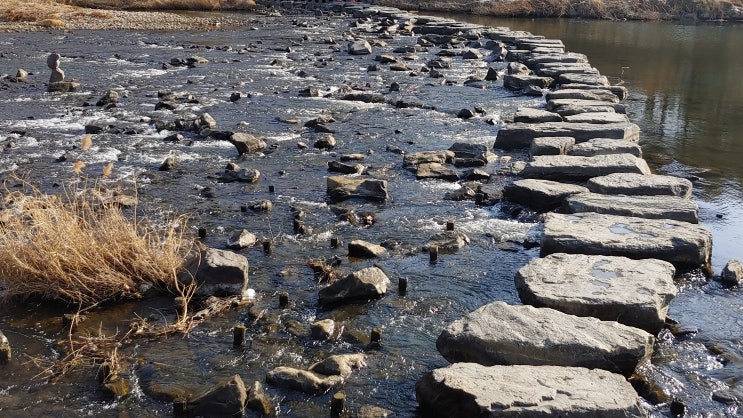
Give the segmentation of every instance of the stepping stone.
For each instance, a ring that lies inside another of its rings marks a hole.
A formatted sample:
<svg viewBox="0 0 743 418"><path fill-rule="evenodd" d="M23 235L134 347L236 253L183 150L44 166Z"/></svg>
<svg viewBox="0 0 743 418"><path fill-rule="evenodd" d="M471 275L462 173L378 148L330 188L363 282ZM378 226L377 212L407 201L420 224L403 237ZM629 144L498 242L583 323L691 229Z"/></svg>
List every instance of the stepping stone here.
<svg viewBox="0 0 743 418"><path fill-rule="evenodd" d="M534 259L516 273L514 281L522 302L533 306L552 308L571 315L595 317L606 321L613 320L626 325L639 328L655 335L663 328L670 302L678 292L674 282L675 269L671 263L654 259L634 260L624 257L558 253L542 258Z"/></svg>
<svg viewBox="0 0 743 418"><path fill-rule="evenodd" d="M612 194L637 195L665 195L681 197L687 199L691 196L692 184L689 180L673 176L659 175L619 174L610 174L610 175L592 178L587 182L587 186L590 191L595 193Z"/></svg>
<svg viewBox="0 0 743 418"><path fill-rule="evenodd" d="M575 83L580 84L585 84L597 86L602 86L606 87L610 86L608 79L604 76L599 75L583 74L573 74L567 73L559 76L557 82L562 85Z"/></svg>
<svg viewBox="0 0 743 418"><path fill-rule="evenodd" d="M472 363L457 363L446 367L433 370L422 377L416 384L416 398L424 415L439 417L587 417L621 418L646 416L641 400L631 385L623 376L598 369L593 370L582 368L546 366L494 366L488 367Z"/></svg>
<svg viewBox="0 0 743 418"><path fill-rule="evenodd" d="M598 124L621 123L628 123L629 119L626 114L610 112L585 112L564 116L564 121L572 123L589 123Z"/></svg>
<svg viewBox="0 0 743 418"><path fill-rule="evenodd" d="M563 209L566 213L593 212L603 214L628 216L651 219L669 219L696 224L698 223L698 205L691 200L673 196L642 196L610 195L591 193L584 193L570 196L564 200Z"/></svg>
<svg viewBox="0 0 743 418"><path fill-rule="evenodd" d="M504 188L503 195L506 199L532 208L539 211L549 211L560 207L565 198L571 195L587 192L588 189L582 186L546 180L532 179L523 179L514 182Z"/></svg>
<svg viewBox="0 0 743 418"><path fill-rule="evenodd" d="M387 181L370 178L351 178L343 176L329 176L326 180L327 195L331 202L338 202L352 198L356 198L379 202L384 202L390 199L387 190Z"/></svg>
<svg viewBox="0 0 743 418"><path fill-rule="evenodd" d="M513 306L500 301L486 305L449 324L442 332L436 342L437 349L450 362L472 362L484 365L547 365L598 368L630 376L639 364L651 356L655 337L640 329L627 326L614 321L602 321L596 318L574 316L549 308L539 308L525 305Z"/></svg>
<svg viewBox="0 0 743 418"><path fill-rule="evenodd" d="M549 111L555 112L564 117L584 113L625 113L626 111L625 106L622 104L602 101L574 99L555 99L547 101L546 109Z"/></svg>
<svg viewBox="0 0 743 418"><path fill-rule="evenodd" d="M600 86L584 84L576 83L570 83L572 84L565 85L563 89L578 90L588 90L592 91L603 90L610 92L617 96L621 100L625 100L628 96L628 90L623 86Z"/></svg>
<svg viewBox="0 0 743 418"><path fill-rule="evenodd" d="M510 150L529 147L534 138L551 136L566 137L574 137L577 144L595 138L603 138L620 139L637 142L639 138L640 130L636 124L629 123L595 124L585 123L551 122L536 124L524 123L511 123L503 127L498 131L494 145L495 149Z"/></svg>
<svg viewBox="0 0 743 418"><path fill-rule="evenodd" d="M551 63L589 63L586 54L569 52L567 53L557 54L553 53L547 54L533 54L523 60L523 63L531 68L540 69L543 65Z"/></svg>
<svg viewBox="0 0 743 418"><path fill-rule="evenodd" d="M599 71L587 63L553 63L541 65L539 69L535 71L538 75L557 78L562 74L572 73L579 74L589 74L598 75Z"/></svg>
<svg viewBox="0 0 743 418"><path fill-rule="evenodd" d="M591 213L565 214L548 213L546 217L543 236L541 242L541 256L559 252L578 254L623 256L635 259L653 258L667 261L677 265L690 265L694 266L705 265L710 262L712 243L712 234L707 230L691 223L669 220L659 220Z"/></svg>
<svg viewBox="0 0 743 418"><path fill-rule="evenodd" d="M600 155L625 154L630 154L638 157L642 157L641 147L635 142L620 140L605 138L595 138L573 146L567 154L571 155L588 157Z"/></svg>
<svg viewBox="0 0 743 418"><path fill-rule="evenodd" d="M528 108L519 108L514 117L514 122L532 123L553 122L560 122L564 120L559 114L540 109Z"/></svg>
<svg viewBox="0 0 743 418"><path fill-rule="evenodd" d="M537 156L533 157L533 161L529 162L521 173L521 177L560 180L584 180L594 177L615 173L625 173L650 174L650 170L645 160L629 154L617 154L613 155L602 155L591 157L564 155L557 155Z"/></svg>
<svg viewBox="0 0 743 418"><path fill-rule="evenodd" d="M604 88L582 89L565 88L546 93L546 100L565 99L591 100L618 103L621 99L610 90Z"/></svg>
<svg viewBox="0 0 743 418"><path fill-rule="evenodd" d="M571 137L542 137L540 138L535 138L532 142L529 153L531 156L552 155L564 155L569 153L575 143L575 139Z"/></svg>
<svg viewBox="0 0 743 418"><path fill-rule="evenodd" d="M520 90L532 86L543 88L548 88L554 83L554 79L550 77L544 77L532 75L512 74L508 74L504 76L504 87L514 90Z"/></svg>

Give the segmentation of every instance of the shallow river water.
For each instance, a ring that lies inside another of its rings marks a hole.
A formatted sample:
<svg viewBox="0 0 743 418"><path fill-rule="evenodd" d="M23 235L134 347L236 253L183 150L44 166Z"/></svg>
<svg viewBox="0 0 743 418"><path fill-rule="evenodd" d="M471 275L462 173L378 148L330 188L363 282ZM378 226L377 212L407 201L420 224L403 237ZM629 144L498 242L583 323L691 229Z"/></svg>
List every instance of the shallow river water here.
<svg viewBox="0 0 743 418"><path fill-rule="evenodd" d="M444 85L422 73L367 70L376 54L415 44L418 37L398 35L375 47L372 56L349 56L345 51L345 35L364 30L350 26L351 19L300 16L280 18L255 17L250 28L203 33L75 32L8 33L0 38L0 73L13 73L20 67L32 73L26 83L3 83L0 92L0 172L14 171L51 192L85 180L73 173L72 162L82 160L88 181L96 181L104 165L115 162L112 176L100 182L139 195L139 211L158 219L172 213L189 213L193 229L206 228L206 245L223 249L231 231L244 228L274 243L269 255L258 246L239 251L250 260L250 285L257 293L252 312L263 312L264 320L256 320L247 309L231 310L195 327L188 337L173 336L160 341L135 341L121 348L122 357L131 359L123 373L134 390L121 400L107 397L97 385L92 365L49 384L31 359L54 359L59 355L56 341L67 337L59 317L75 309L38 302L1 306L0 327L13 345L14 361L0 372L0 416L171 416L172 404L146 395L143 386L153 366L158 370L160 383L198 390L238 373L245 382L264 381L266 372L279 365L304 368L330 354L366 351L369 366L353 374L344 387L352 411L367 403L384 407L403 417L416 416L415 381L427 371L448 364L435 349L435 341L445 324L495 299L519 304L513 281L514 272L538 254L539 224L525 211L515 220L507 208L443 199L459 185L439 180L420 181L402 167L402 152L446 149L455 141L492 145L500 122L510 117L518 106L543 104L543 99L515 96L496 81L482 89L462 85L469 75L484 75L486 62L455 58L453 68L441 70L452 85ZM643 88L635 65L593 52L556 29L544 35L564 39L570 51L583 52L606 75L622 78L630 91L631 118L644 129L643 146L657 171L694 177L704 225L715 232L714 270L718 272L741 239L740 166L722 168L715 158L739 147L721 148L722 140L690 149L692 134L708 125L690 122L677 97ZM740 341L743 318L737 290L726 290L694 272L678 280L682 290L672 305L670 316L699 332L680 340L663 333L648 373L675 397L682 399L693 416L734 416L738 407L712 400L714 390L741 389L743 348ZM325 311L317 308L318 284L306 262L335 257L345 273L376 263L389 274L394 286L382 300ZM365 154L363 164L371 175L388 180L391 201L385 204L350 202L330 205L326 200L327 163L351 152ZM162 139L172 132L157 132L153 122L204 113L212 114L220 129L247 132L264 137L270 146L265 153L238 160L235 148L226 141L208 140L186 133L186 140L173 144ZM125 329L136 315L158 321L172 314L172 298L160 297L143 302L123 303L93 311L75 332L112 335ZM279 416L327 416L330 394L315 397L265 385ZM420 248L450 220L471 238L471 244L432 263ZM80 93L46 94L46 56L57 51L67 76L83 84ZM301 97L299 92L310 86L329 94L342 89L380 94L389 100L423 105L405 107L340 100L336 97ZM390 257L371 262L347 258L344 244L354 239L396 243ZM330 115L338 146L331 152L312 149L316 135L302 124L323 115ZM343 336L329 342L313 342L300 328L325 317L343 323ZM241 167L258 169L263 176L257 184L217 182L227 163L236 161ZM96 122L121 126L125 132L94 135L92 148L83 152L79 146L85 125ZM245 350L232 349L232 327L238 322L248 324L249 344ZM176 110L154 110L160 91L194 98L180 101ZM210 60L206 65L163 69L163 63L195 54ZM93 105L110 88L122 95L119 106L107 110ZM240 207L264 199L273 201L273 211L261 213L243 212ZM310 233L295 234L292 224L295 209L303 210ZM383 328L383 344L378 350L365 349L372 327ZM436 54L436 48L412 56L408 67L415 70ZM460 109L479 106L487 113L465 121L454 116ZM407 295L396 294L395 285L401 276L410 280ZM166 157L174 157L179 165L172 171L157 170ZM290 308L278 308L277 292L289 292ZM673 77L678 69L669 63L658 79ZM713 125L723 130L741 126L722 119ZM656 416L669 415L667 405L650 408ZM342 244L337 250L330 247L330 237L338 237ZM493 173L504 165L500 159L486 168ZM232 92L243 92L246 97L231 103ZM713 344L725 353L724 357L707 350ZM370 226L358 221L369 215L376 221ZM508 181L504 176L493 176L491 184ZM393 81L399 83L399 91L389 91ZM541 25L526 29L540 35Z"/></svg>

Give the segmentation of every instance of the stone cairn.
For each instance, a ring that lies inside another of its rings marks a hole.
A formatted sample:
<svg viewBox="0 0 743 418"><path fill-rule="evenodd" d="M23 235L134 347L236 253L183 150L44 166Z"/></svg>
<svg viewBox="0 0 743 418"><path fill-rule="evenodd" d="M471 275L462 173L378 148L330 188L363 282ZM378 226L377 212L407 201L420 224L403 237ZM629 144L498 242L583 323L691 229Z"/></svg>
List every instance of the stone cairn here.
<svg viewBox="0 0 743 418"><path fill-rule="evenodd" d="M51 53L47 59L47 65L52 71L49 82L48 92L68 92L77 90L80 85L73 81L64 81L65 77L65 73L60 67L60 62L61 56L56 53Z"/></svg>

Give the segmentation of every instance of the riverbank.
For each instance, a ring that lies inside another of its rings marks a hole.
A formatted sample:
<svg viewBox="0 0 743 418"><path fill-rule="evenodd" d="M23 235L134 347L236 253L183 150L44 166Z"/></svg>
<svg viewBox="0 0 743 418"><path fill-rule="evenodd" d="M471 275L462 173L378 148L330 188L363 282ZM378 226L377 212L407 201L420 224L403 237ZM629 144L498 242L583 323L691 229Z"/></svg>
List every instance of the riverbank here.
<svg viewBox="0 0 743 418"><path fill-rule="evenodd" d="M63 4L50 0L32 0L25 2L12 1L0 3L0 32L25 32L47 30L51 28L74 30L160 30L183 31L203 31L247 25L250 21L249 16L225 15L208 17L187 15L166 11L149 10L145 11L125 10L123 5L117 8L115 2L104 9L92 7L101 6L100 2L71 2L77 6ZM192 7L186 9L170 2L169 9L194 10L214 10L213 7L200 6L192 1ZM251 2L233 2L241 5L228 8L232 10L242 10L251 8L255 4ZM157 9L164 8L163 4L150 2L150 6ZM127 9L132 9L135 3L127 4Z"/></svg>
<svg viewBox="0 0 743 418"><path fill-rule="evenodd" d="M436 1L432 2L416 0L375 0L375 4L425 12L444 12L503 17L563 17L620 20L689 20L711 21L718 20L743 21L743 2L736 0L729 1L721 0L659 0L638 2L623 0L543 0L459 1Z"/></svg>

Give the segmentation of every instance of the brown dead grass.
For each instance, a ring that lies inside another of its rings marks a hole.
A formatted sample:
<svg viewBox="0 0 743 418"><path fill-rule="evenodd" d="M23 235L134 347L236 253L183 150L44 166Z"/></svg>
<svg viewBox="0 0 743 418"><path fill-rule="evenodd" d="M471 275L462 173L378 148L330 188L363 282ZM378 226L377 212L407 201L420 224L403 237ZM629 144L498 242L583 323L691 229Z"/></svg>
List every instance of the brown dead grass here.
<svg viewBox="0 0 743 418"><path fill-rule="evenodd" d="M236 10L253 9L256 5L253 0L66 0L66 3L78 6L91 8L121 10Z"/></svg>
<svg viewBox="0 0 743 418"><path fill-rule="evenodd" d="M177 273L187 254L191 252L195 244L186 235L186 223L184 219L174 219L163 228L158 228L141 219L129 220L118 206L100 204L94 189L70 190L63 196L46 195L27 185L24 190L6 190L2 197L3 210L0 214L0 279L7 299L35 297L51 300L61 300L83 307L91 306L107 300L139 297L140 285L146 282L180 292Z"/></svg>

